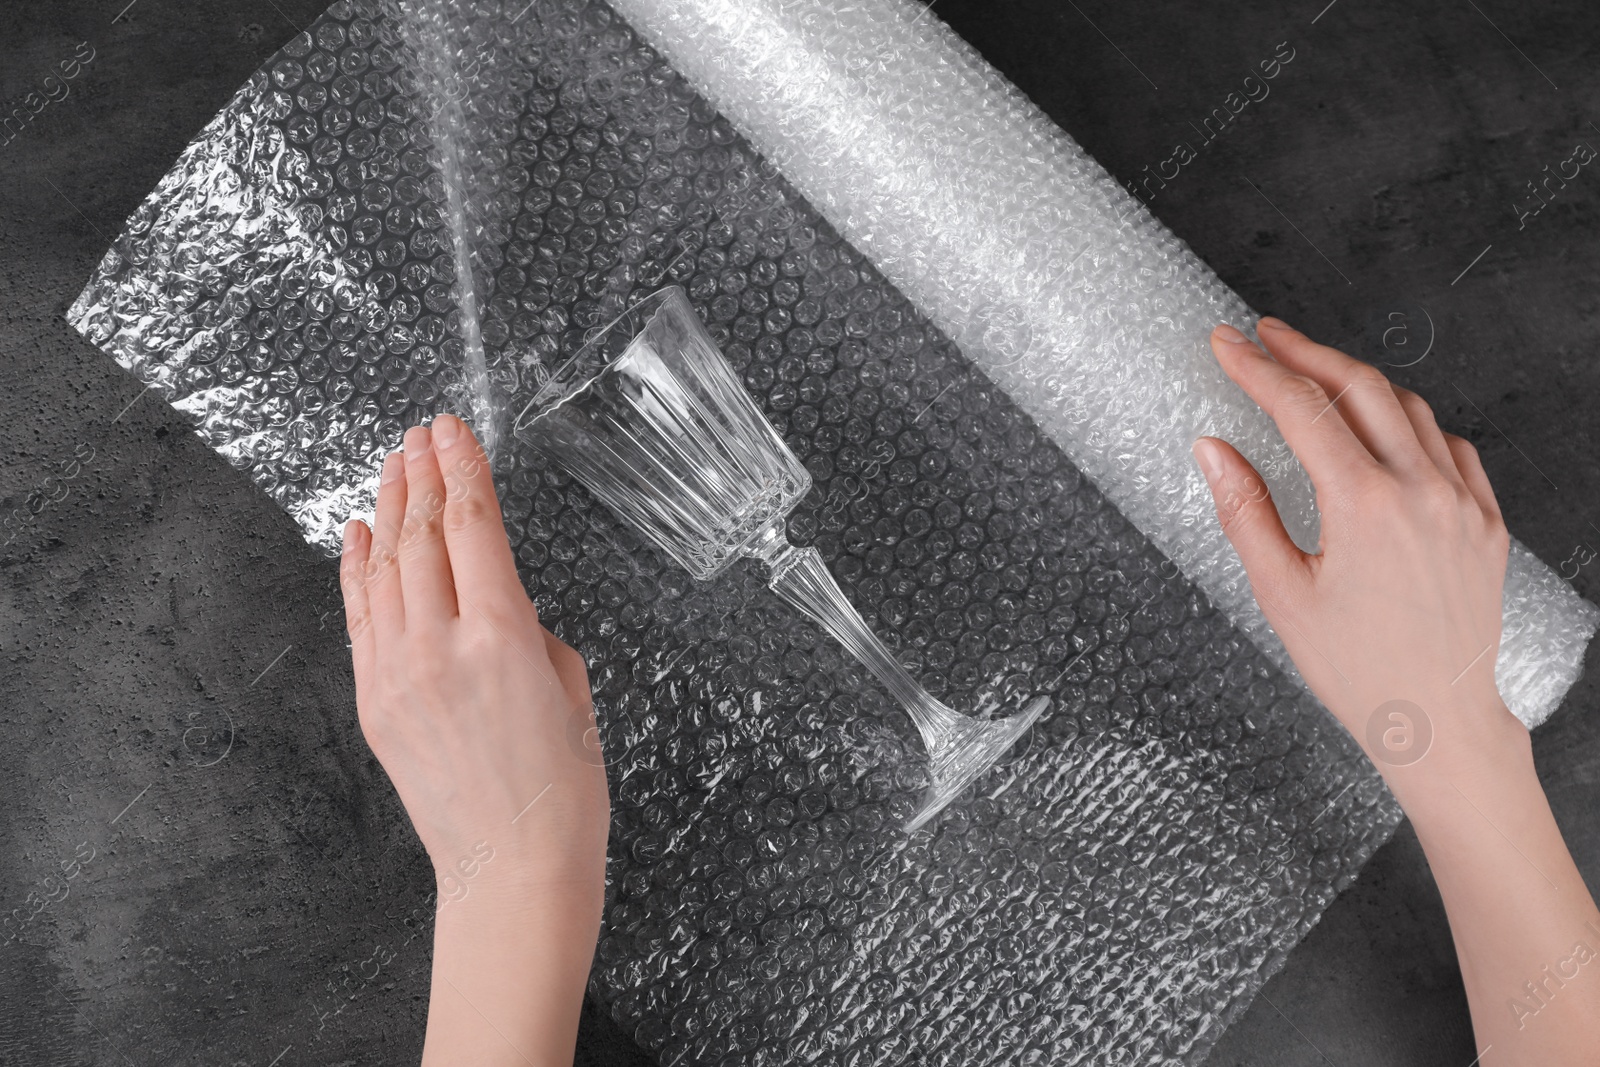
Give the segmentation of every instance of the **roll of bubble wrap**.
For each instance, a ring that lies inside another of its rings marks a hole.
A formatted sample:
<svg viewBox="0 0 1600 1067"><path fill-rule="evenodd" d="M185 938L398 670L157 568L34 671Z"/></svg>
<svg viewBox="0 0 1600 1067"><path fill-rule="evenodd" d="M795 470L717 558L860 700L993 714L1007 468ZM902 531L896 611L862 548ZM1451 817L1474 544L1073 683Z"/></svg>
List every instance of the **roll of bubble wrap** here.
<svg viewBox="0 0 1600 1067"><path fill-rule="evenodd" d="M618 0L614 5L668 57L812 203L1029 415L1140 529L1288 672L1295 670L1252 595L1242 567L1215 520L1212 499L1189 453L1194 438L1207 433L1232 442L1262 472L1296 542L1314 552L1318 522L1310 481L1268 417L1220 372L1207 338L1219 320L1249 330L1258 316L1136 199L920 3L904 0ZM1504 629L1495 675L1509 707L1530 727L1546 719L1576 678L1600 612L1515 541L1505 584Z"/></svg>
<svg viewBox="0 0 1600 1067"><path fill-rule="evenodd" d="M333 554L344 517L370 508L379 464L406 427L444 409L501 425L495 467L511 542L544 621L589 661L613 792L607 911L592 987L614 1018L666 1064L1194 1064L1398 821L1398 811L1352 740L1143 537L1008 397L601 0L414 2L400 19L371 2L344 0L288 45L218 114L131 219L69 315L79 329L196 423L197 432L286 508L312 543ZM1039 691L1055 698L1028 747L911 839L898 830L919 800L925 772L913 729L895 704L822 635L774 599L753 567L699 587L648 549L560 471L521 450L503 422L583 335L645 290L679 282L760 405L812 473L816 487L790 519L791 540L816 545L863 614L934 694L963 709Z"/></svg>

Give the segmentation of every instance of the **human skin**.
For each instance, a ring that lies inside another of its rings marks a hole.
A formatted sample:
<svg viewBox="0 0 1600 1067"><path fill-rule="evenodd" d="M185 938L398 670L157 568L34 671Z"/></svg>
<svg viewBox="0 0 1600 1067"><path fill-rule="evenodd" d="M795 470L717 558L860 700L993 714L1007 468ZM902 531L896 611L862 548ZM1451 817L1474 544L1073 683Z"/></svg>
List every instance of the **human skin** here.
<svg viewBox="0 0 1600 1067"><path fill-rule="evenodd" d="M361 730L393 783L435 868L439 888L429 1013L422 1063L427 1067L569 1064L601 916L609 801L585 666L579 655L544 629L517 576L484 450L458 418L441 414L430 428L413 427L405 434L404 451L386 459L372 529L355 520L346 525L341 571Z"/></svg>
<svg viewBox="0 0 1600 1067"><path fill-rule="evenodd" d="M1322 518L1320 552L1306 555L1289 539L1261 479L1236 449L1210 437L1194 448L1258 600L1309 685L1369 754L1416 827L1448 912L1484 1066L1593 1064L1600 1045L1600 957L1580 961L1575 945L1600 951L1600 914L1568 854L1534 771L1528 734L1500 699L1493 678L1509 539L1483 468L1468 442L1440 432L1427 405L1374 370L1269 318L1257 325L1266 352L1224 325L1211 336L1221 366L1275 421L1314 482ZM571 1062L581 999L598 933L609 808L583 661L542 626L518 579L482 448L457 418L443 415L405 435L405 452L387 460L372 531L356 520L346 526L342 575L362 732L396 787L435 868L440 888L424 1067ZM1423 757L1390 742L1421 719L1432 729ZM1409 720L1389 719L1397 699Z"/></svg>
<svg viewBox="0 0 1600 1067"><path fill-rule="evenodd" d="M1600 914L1566 847L1535 772L1528 733L1502 701L1494 680L1509 536L1476 451L1466 440L1441 432L1428 405L1378 371L1269 317L1257 323L1261 348L1230 325L1216 327L1211 348L1228 375L1272 417L1313 481L1322 525L1318 553L1303 553L1288 536L1261 478L1237 450L1216 438L1200 437L1194 452L1217 503L1219 520L1241 559L1257 600L1309 686L1368 753L1416 829L1446 908L1484 1067L1559 1067L1600 1062ZM1431 729L1431 745L1412 748Z"/></svg>

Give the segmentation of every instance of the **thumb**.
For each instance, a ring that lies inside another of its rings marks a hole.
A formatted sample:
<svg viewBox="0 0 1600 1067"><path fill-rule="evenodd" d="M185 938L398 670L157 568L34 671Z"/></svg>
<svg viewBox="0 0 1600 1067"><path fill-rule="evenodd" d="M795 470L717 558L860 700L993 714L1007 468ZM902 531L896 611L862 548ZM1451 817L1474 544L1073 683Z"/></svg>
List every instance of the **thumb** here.
<svg viewBox="0 0 1600 1067"><path fill-rule="evenodd" d="M1212 493L1221 527L1235 548L1254 589L1282 589L1293 574L1303 568L1307 557L1289 536L1264 481L1249 462L1232 446L1218 439L1202 436L1194 443L1193 452Z"/></svg>

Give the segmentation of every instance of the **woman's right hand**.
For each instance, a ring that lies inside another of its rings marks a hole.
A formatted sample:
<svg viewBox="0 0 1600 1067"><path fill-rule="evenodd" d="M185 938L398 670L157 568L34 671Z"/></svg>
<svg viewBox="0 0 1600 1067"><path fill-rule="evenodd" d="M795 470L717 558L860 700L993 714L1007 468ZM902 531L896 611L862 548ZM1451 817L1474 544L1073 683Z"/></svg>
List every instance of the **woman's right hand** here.
<svg viewBox="0 0 1600 1067"><path fill-rule="evenodd" d="M1268 317L1258 325L1265 352L1227 325L1213 331L1212 347L1228 375L1271 415L1314 483L1322 523L1320 553L1305 554L1289 538L1261 479L1236 449L1210 437L1196 441L1195 453L1215 497L1222 526L1238 552L1258 601L1308 684L1373 759L1415 826L1449 916L1478 1043L1480 1067L1576 1067L1600 1062L1600 915L1566 847L1535 772L1528 733L1504 705L1494 683L1509 537L1477 453L1464 439L1441 433L1428 406L1416 395L1392 386L1381 373Z"/></svg>
<svg viewBox="0 0 1600 1067"><path fill-rule="evenodd" d="M1311 689L1346 727L1400 793L1439 770L1462 775L1474 774L1478 760L1526 740L1526 731L1505 707L1494 684L1509 537L1488 479L1471 443L1442 431L1419 395L1392 385L1380 371L1266 317L1257 330L1265 350L1231 327L1219 326L1211 338L1222 368L1273 418L1314 483L1321 517L1321 552L1308 555L1290 539L1261 478L1237 450L1216 438L1201 437L1193 450L1216 500L1221 525L1238 552L1257 599Z"/></svg>

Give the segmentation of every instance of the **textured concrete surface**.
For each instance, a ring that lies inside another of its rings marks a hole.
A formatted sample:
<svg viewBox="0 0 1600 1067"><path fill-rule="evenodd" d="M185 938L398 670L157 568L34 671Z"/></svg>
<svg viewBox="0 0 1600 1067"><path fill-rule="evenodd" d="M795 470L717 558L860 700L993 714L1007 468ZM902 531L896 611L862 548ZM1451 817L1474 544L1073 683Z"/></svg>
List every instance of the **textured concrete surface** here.
<svg viewBox="0 0 1600 1067"><path fill-rule="evenodd" d="M428 953L421 908L432 883L418 845L356 726L333 567L305 547L289 519L187 430L181 418L68 328L60 317L126 216L243 79L322 8L322 0L67 0L49 2L0 5L0 101L17 103L37 89L36 114L0 148L0 684L0 938L0 1064L383 1064L415 1061L424 1020ZM1600 176L1587 166L1535 216L1529 187L1586 141L1600 149L1600 10L1578 0L1521 5L1430 0L1412 5L1175 5L935 0L944 17L1120 178L1141 181L1186 140L1196 156L1150 200L1155 211L1253 305L1375 361L1433 401L1444 425L1478 442L1514 533L1598 600L1600 563L1574 551L1600 548L1600 476L1591 406L1600 395L1597 216ZM1215 1048L1211 1064L1469 1064L1476 1054L1444 914L1413 835L1403 827ZM1600 879L1600 730L1594 677L1586 675L1534 744L1560 822L1592 886ZM1295 53L1259 99L1207 143L1193 129L1285 41ZM588 1016L580 1042L580 1063L646 1062L606 1020Z"/></svg>

